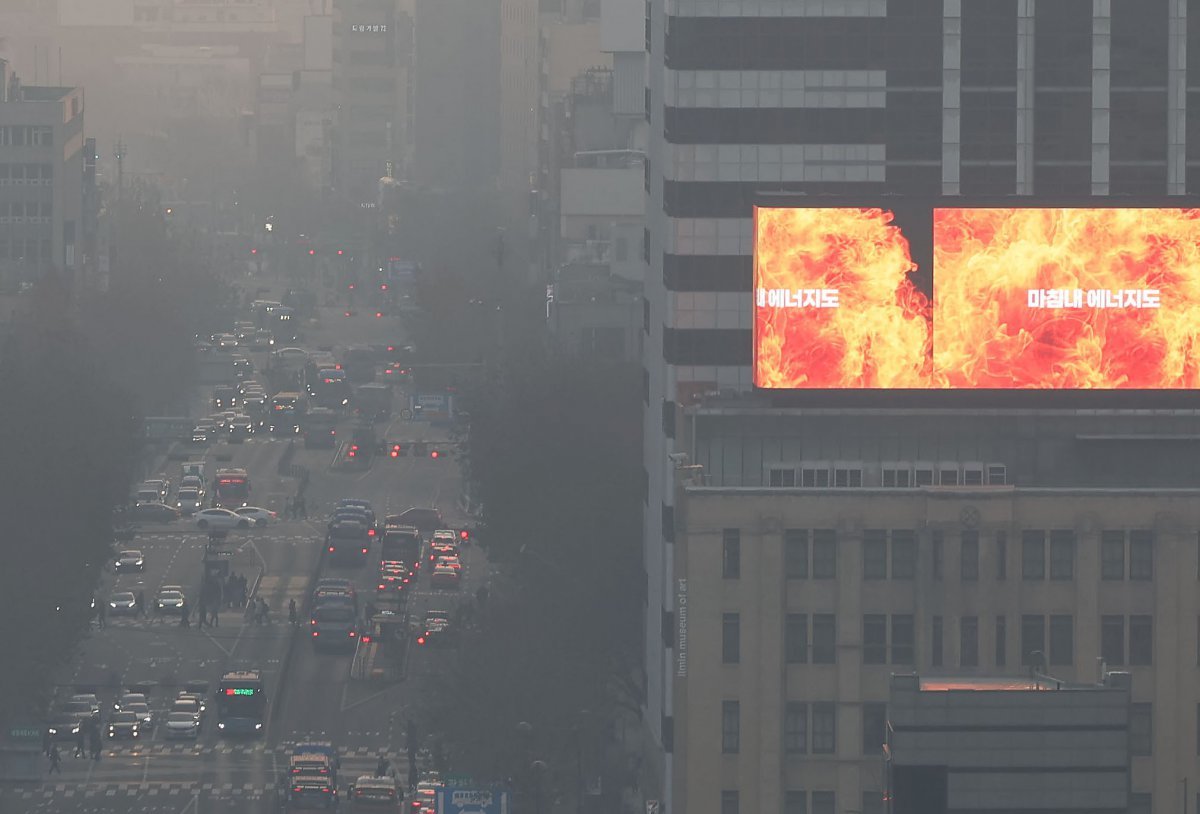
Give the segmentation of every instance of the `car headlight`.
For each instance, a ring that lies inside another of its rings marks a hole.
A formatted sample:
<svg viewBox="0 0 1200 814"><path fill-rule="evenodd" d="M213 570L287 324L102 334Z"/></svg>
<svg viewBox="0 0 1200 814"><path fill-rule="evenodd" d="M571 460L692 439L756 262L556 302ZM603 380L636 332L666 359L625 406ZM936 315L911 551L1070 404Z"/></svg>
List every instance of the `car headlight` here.
<svg viewBox="0 0 1200 814"><path fill-rule="evenodd" d="M56 728L50 727L52 728L48 728L48 733L51 735L55 735L59 732Z"/></svg>
<svg viewBox="0 0 1200 814"><path fill-rule="evenodd" d="M118 607L118 603L114 602L110 602L110 607L114 609Z"/></svg>
<svg viewBox="0 0 1200 814"><path fill-rule="evenodd" d="M219 722L218 724L218 728L220 729L224 729L226 725L225 724L224 722Z"/></svg>
<svg viewBox="0 0 1200 814"><path fill-rule="evenodd" d="M257 730L261 730L263 725L260 723L256 723L255 725L255 729Z"/></svg>

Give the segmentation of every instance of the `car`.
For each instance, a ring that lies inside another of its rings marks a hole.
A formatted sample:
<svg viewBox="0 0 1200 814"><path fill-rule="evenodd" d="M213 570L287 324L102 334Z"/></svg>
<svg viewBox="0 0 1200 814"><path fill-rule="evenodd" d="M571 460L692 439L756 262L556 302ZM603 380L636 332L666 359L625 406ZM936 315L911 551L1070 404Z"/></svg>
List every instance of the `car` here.
<svg viewBox="0 0 1200 814"><path fill-rule="evenodd" d="M427 507L412 507L397 515L391 515L387 517L387 523L394 525L407 525L416 527L424 534L430 534L436 530L445 528L445 521L439 509Z"/></svg>
<svg viewBox="0 0 1200 814"><path fill-rule="evenodd" d="M119 697L113 706L113 711L117 712L127 708L131 704L148 704L147 696L143 693L127 692Z"/></svg>
<svg viewBox="0 0 1200 814"><path fill-rule="evenodd" d="M110 717L107 729L107 735L109 739L136 739L141 736L143 727L141 720L135 712L129 711L114 712Z"/></svg>
<svg viewBox="0 0 1200 814"><path fill-rule="evenodd" d="M277 512L258 507L242 507L234 510L235 513L252 521L253 524L260 527L276 520L278 516Z"/></svg>
<svg viewBox="0 0 1200 814"><path fill-rule="evenodd" d="M255 423L249 416L241 415L230 420L227 430L230 442L240 443L255 433Z"/></svg>
<svg viewBox="0 0 1200 814"><path fill-rule="evenodd" d="M114 562L114 569L119 572L135 571L140 572L144 570L144 554L139 550L124 550L119 552Z"/></svg>
<svg viewBox="0 0 1200 814"><path fill-rule="evenodd" d="M85 703L89 705L92 717L99 719L101 712L101 705L96 693L78 693L71 696L70 703Z"/></svg>
<svg viewBox="0 0 1200 814"><path fill-rule="evenodd" d="M286 369L299 369L303 367L309 358L309 353L301 348L291 347L284 347L276 350L272 352L272 357L276 363L280 364Z"/></svg>
<svg viewBox="0 0 1200 814"><path fill-rule="evenodd" d="M150 709L148 704L144 702L137 702L124 705L122 712L127 712L135 714L141 722L143 727L148 729L153 727L153 713Z"/></svg>
<svg viewBox="0 0 1200 814"><path fill-rule="evenodd" d="M251 527L251 519L240 515L231 510L222 508L210 508L196 512L192 519L197 529L227 530L232 529L245 529Z"/></svg>
<svg viewBox="0 0 1200 814"><path fill-rule="evenodd" d="M120 615L132 615L136 614L136 600L135 595L131 592L118 592L111 595L108 604L108 613L115 616Z"/></svg>
<svg viewBox="0 0 1200 814"><path fill-rule="evenodd" d="M294 778L300 776L309 776L320 777L328 782L335 783L335 770L327 753L320 752L300 752L293 749L293 754L289 757L288 772Z"/></svg>
<svg viewBox="0 0 1200 814"><path fill-rule="evenodd" d="M400 802L403 798L403 793L398 787L395 778L363 775L348 787L348 796L355 811L398 811Z"/></svg>
<svg viewBox="0 0 1200 814"><path fill-rule="evenodd" d="M459 587L460 579L460 574L458 570L448 566L438 566L433 569L431 577L431 585L436 588L455 588Z"/></svg>
<svg viewBox="0 0 1200 814"><path fill-rule="evenodd" d="M58 741L75 740L80 730L80 722L79 718L66 712L61 712L52 716L47 726L47 734L51 740Z"/></svg>
<svg viewBox="0 0 1200 814"><path fill-rule="evenodd" d="M195 488L202 497L205 493L203 478L199 475L191 474L193 475L186 475L180 480L179 489L190 488Z"/></svg>
<svg viewBox="0 0 1200 814"><path fill-rule="evenodd" d="M210 422L204 422L195 426L192 431L191 439L192 443L200 444L209 442L216 433L216 425Z"/></svg>
<svg viewBox="0 0 1200 814"><path fill-rule="evenodd" d="M152 522L170 522L180 518L181 514L177 508L161 503L140 503L133 507L131 515L134 520Z"/></svg>
<svg viewBox="0 0 1200 814"><path fill-rule="evenodd" d="M225 351L231 351L238 347L238 341L236 336L232 334L225 333L214 335L212 339L215 346L218 350Z"/></svg>
<svg viewBox="0 0 1200 814"><path fill-rule="evenodd" d="M140 488L152 488L157 489L161 502L165 502L171 491L171 484L169 479L163 478L151 479L143 481Z"/></svg>
<svg viewBox="0 0 1200 814"><path fill-rule="evenodd" d="M176 703L183 701L189 701L194 702L196 708L200 715L202 720L207 716L207 705L204 694L192 693L182 690L176 699Z"/></svg>
<svg viewBox="0 0 1200 814"><path fill-rule="evenodd" d="M227 430L229 417L223 413L215 413L209 415L203 423L208 423L212 425L214 433L218 434Z"/></svg>
<svg viewBox="0 0 1200 814"><path fill-rule="evenodd" d="M462 564L458 556L454 555L439 555L435 562L435 572L438 567L450 567L460 572L462 568Z"/></svg>
<svg viewBox="0 0 1200 814"><path fill-rule="evenodd" d="M319 579L314 588L314 594L319 591L324 590L338 590L352 595L356 595L356 590L353 582L348 579L332 577L324 577Z"/></svg>
<svg viewBox="0 0 1200 814"><path fill-rule="evenodd" d="M177 495L177 507L182 515L189 516L202 509L204 505L203 495L199 490L192 488L181 488Z"/></svg>
<svg viewBox="0 0 1200 814"><path fill-rule="evenodd" d="M335 772L340 768L340 758L336 749L331 741L303 741L295 744L291 750L291 755L318 754L324 755L328 759L331 766Z"/></svg>
<svg viewBox="0 0 1200 814"><path fill-rule="evenodd" d="M273 348L275 344L275 340L271 332L266 329L256 330L251 340L250 345L253 349L262 350Z"/></svg>
<svg viewBox="0 0 1200 814"><path fill-rule="evenodd" d="M78 723L83 724L89 721L99 722L100 717L98 708L88 701L73 701L66 702L63 707L63 713L73 717Z"/></svg>
<svg viewBox="0 0 1200 814"><path fill-rule="evenodd" d="M169 739L195 739L200 735L201 723L198 715L185 711L172 711L167 714L164 729L165 737Z"/></svg>
<svg viewBox="0 0 1200 814"><path fill-rule="evenodd" d="M459 540L459 536L454 530L448 529L438 529L433 532L431 542L444 541L450 544L457 544Z"/></svg>
<svg viewBox="0 0 1200 814"><path fill-rule="evenodd" d="M453 637L453 627L450 613L446 611L432 610L426 612L421 626L417 638L417 644L422 646L427 645L438 645L448 643Z"/></svg>
<svg viewBox="0 0 1200 814"><path fill-rule="evenodd" d="M242 379L236 386L240 395L244 396L250 391L254 391L263 392L263 387L261 383L253 379Z"/></svg>
<svg viewBox="0 0 1200 814"><path fill-rule="evenodd" d="M178 696L172 704L170 712L186 712L195 715L198 719L202 719L206 710L205 706L193 696L189 694L183 693Z"/></svg>
<svg viewBox="0 0 1200 814"><path fill-rule="evenodd" d="M235 373L239 378L249 375L253 372L253 366L251 360L243 356L233 356L233 366Z"/></svg>
<svg viewBox="0 0 1200 814"><path fill-rule="evenodd" d="M444 541L435 541L430 544L430 552L428 558L431 563L435 563L438 558L448 556L459 557L459 551L457 545L452 543L448 543Z"/></svg>
<svg viewBox="0 0 1200 814"><path fill-rule="evenodd" d="M185 596L179 586L163 586L159 591L155 598L155 608L160 613L179 613L185 605L186 601Z"/></svg>

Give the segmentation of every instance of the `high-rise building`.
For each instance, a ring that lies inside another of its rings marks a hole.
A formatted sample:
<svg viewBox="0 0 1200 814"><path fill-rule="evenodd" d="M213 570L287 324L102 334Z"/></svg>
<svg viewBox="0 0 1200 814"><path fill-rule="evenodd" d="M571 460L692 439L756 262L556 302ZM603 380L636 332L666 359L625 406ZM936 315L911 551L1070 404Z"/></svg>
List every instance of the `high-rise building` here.
<svg viewBox="0 0 1200 814"><path fill-rule="evenodd" d="M405 179L412 146L412 74L414 17L412 0L337 0L334 4L333 61L333 89L337 114L334 137L334 191L337 198L353 206L378 203L381 178Z"/></svg>
<svg viewBox="0 0 1200 814"><path fill-rule="evenodd" d="M663 785L642 790L672 812L672 790L692 782L692 770L673 759L684 712L673 685L678 638L664 628L678 609L674 454L684 451L686 435L676 435L674 418L680 405L695 404L698 394L721 393L734 402L751 391L752 203L764 191L862 199L881 194L988 196L1028 196L1032 201L1093 195L1163 197L1200 189L1199 161L1188 161L1189 129L1200 117L1200 102L1188 90L1200 36L1187 4L1176 0L999 0L984 2L941 0L649 0L646 7L648 153L645 333L645 551L649 590L646 615L647 727L658 748L651 756ZM758 486L766 475L752 464L745 473L711 476L714 486ZM731 772L748 784L760 767L717 756L723 783ZM737 796L687 804L687 811L738 812ZM780 745L763 742L764 775L780 776ZM739 460L752 441L739 436L713 455L725 461ZM1135 784L1159 798L1167 787L1158 774L1148 785L1135 764ZM784 410L771 420L803 426L806 418ZM698 725L720 744L712 710ZM1094 610L1073 606L1060 612L1094 617ZM1195 713L1181 708L1171 714L1188 721ZM855 800L839 803L838 811L859 807ZM1128 451L1129 456L1151 455L1143 446ZM1137 692L1152 692L1153 682L1142 682ZM880 449L849 458L890 454ZM1122 605L1124 617L1143 612ZM1028 613L1059 614L1048 606ZM1065 475L1054 487L1073 486Z"/></svg>
<svg viewBox="0 0 1200 814"><path fill-rule="evenodd" d="M20 281L31 281L51 267L72 275L83 268L85 178L83 121L84 97L81 87L24 86L6 61L0 59L0 280L8 287Z"/></svg>

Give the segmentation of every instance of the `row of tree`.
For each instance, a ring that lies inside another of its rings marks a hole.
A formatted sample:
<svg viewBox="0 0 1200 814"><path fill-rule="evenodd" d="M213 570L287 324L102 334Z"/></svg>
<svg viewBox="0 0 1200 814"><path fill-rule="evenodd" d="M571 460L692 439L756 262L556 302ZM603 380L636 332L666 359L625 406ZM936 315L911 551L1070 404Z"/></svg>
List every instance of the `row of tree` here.
<svg viewBox="0 0 1200 814"><path fill-rule="evenodd" d="M5 566L0 572L0 653L0 723L35 714L53 692L53 676L87 632L97 580L113 552L112 507L127 500L130 483L137 476L142 416L183 401L194 355L190 342L202 323L223 312L228 288L207 269L187 260L170 239L161 213L147 203L132 200L111 215L117 257L106 293L70 287L60 273L47 272L11 315L0 346L0 514L5 520Z"/></svg>

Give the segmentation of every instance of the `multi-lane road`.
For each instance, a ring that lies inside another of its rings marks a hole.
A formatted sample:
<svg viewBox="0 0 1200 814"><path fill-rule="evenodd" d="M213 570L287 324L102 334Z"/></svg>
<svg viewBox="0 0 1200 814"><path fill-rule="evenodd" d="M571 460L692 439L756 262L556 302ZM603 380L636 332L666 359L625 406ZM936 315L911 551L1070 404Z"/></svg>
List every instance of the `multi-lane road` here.
<svg viewBox="0 0 1200 814"><path fill-rule="evenodd" d="M250 741L220 739L209 719L197 741L167 741L161 721L141 743L107 742L100 761L71 758L72 747L62 743L62 774L46 775L41 783L0 787L0 811L126 814L277 811L276 786L290 744L315 737L330 740L342 751L342 782L371 771L382 754L404 773L407 768L405 721L416 718L423 733L436 726L422 711L422 699L437 651L395 644L405 657L399 674L352 676L353 655L314 652L303 616L298 627L288 625L287 608L291 598L301 607L315 577L326 574L353 578L365 600L373 597L378 549L373 547L365 565L347 569L327 564L322 556L325 512L342 496L370 499L379 517L415 506L437 506L453 527L464 521L456 506L461 484L458 466L452 458L377 457L367 471L343 472L332 467L334 450L309 450L297 441L290 460L310 473L305 493L308 519L284 519L263 528L230 533L231 566L271 608L270 624L250 624L238 607L221 609L216 627L180 626L177 621L108 617L105 628L93 630L58 680L58 697L95 689L108 710L122 686L152 683L151 705L161 719L180 685L192 679L215 683L224 670L260 668L266 677L270 714L264 737ZM145 552L145 572L105 576L99 599L119 590L143 591L148 601L162 584L183 585L195 612L206 536L185 522L143 527L129 547ZM209 476L217 467L235 466L247 469L252 483L252 503L284 513L285 501L300 488L295 469L279 466L289 442L260 436L241 444L218 443L195 448L206 459ZM303 344L309 348L395 341L399 331L395 319L376 319L370 314L346 318L341 309L325 308ZM453 610L491 576L483 553L470 546L464 549L463 583L458 590L434 590L423 573L407 604L412 618L420 619L428 608ZM444 432L425 423L397 420L377 430L379 437L414 440L444 438ZM197 388L195 411L203 413L208 390ZM162 468L178 481L178 461L162 461Z"/></svg>

